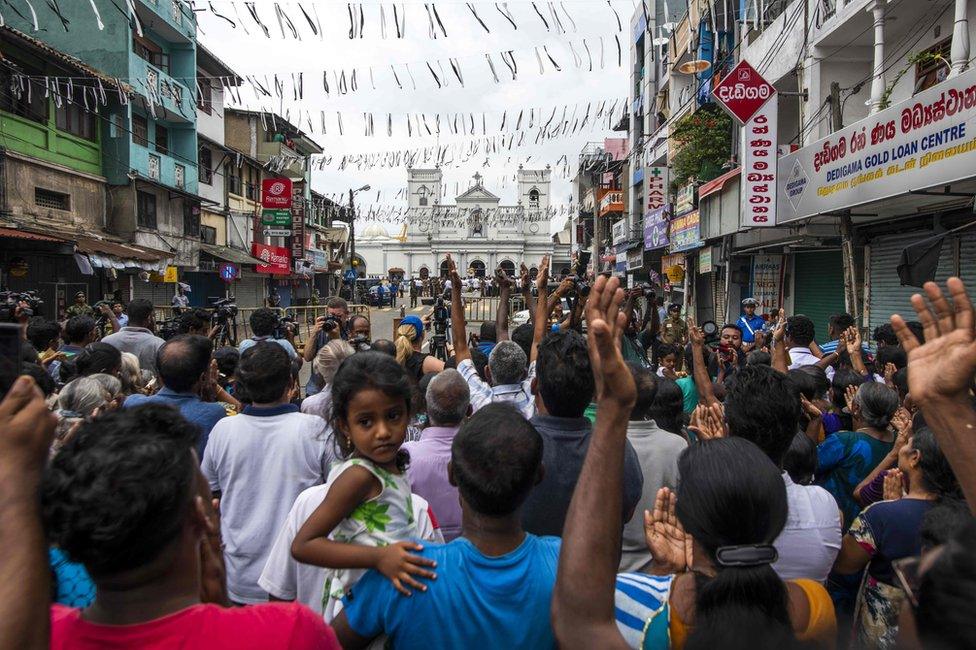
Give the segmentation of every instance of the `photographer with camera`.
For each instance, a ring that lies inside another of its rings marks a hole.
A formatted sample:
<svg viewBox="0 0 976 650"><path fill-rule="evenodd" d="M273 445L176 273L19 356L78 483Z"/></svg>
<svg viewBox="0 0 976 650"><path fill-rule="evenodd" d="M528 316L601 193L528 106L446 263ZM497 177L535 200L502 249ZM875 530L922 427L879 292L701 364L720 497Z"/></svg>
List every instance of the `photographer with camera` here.
<svg viewBox="0 0 976 650"><path fill-rule="evenodd" d="M287 352L290 359L296 359L298 356L293 344L294 330L287 321L283 325L282 320L274 309L264 307L254 311L249 320L252 336L239 344L239 351L243 354L247 350L260 342L268 341L278 344Z"/></svg>
<svg viewBox="0 0 976 650"><path fill-rule="evenodd" d="M331 297L326 304L326 316L318 316L303 349L302 354L303 361L312 362L320 351L330 340L345 339L350 338L345 328L349 317L348 303L342 297ZM319 392L323 386L322 378L314 371L313 365L313 371L306 386L306 395L310 396Z"/></svg>

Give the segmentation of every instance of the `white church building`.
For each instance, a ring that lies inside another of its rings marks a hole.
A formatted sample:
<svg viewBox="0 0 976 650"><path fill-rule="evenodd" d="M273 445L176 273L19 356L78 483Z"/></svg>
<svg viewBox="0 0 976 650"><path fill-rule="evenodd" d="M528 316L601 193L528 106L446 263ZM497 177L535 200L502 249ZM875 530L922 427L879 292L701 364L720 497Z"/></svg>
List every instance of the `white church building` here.
<svg viewBox="0 0 976 650"><path fill-rule="evenodd" d="M523 262L529 268L537 267L544 255L552 255L554 246L550 229L550 169L530 170L519 168L517 174L518 205L502 206L499 198L484 187L481 174L475 174L473 185L455 199L453 205L441 203L443 178L442 169L408 169L409 208L405 222L397 235L392 237L382 225L373 224L356 233L356 252L367 276L385 276L391 268L402 269L409 277L439 276L446 268L446 254L453 256L462 277L470 270L477 276L489 275L499 266L514 274Z"/></svg>

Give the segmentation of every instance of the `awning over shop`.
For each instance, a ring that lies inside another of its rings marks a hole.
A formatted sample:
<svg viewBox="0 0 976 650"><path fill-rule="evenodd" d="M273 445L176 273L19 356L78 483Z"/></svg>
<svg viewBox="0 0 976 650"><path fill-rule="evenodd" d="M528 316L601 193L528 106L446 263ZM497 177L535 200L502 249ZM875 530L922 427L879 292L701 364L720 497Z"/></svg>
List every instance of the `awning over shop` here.
<svg viewBox="0 0 976 650"><path fill-rule="evenodd" d="M264 262L254 257L243 251L230 247L200 243L200 247L201 251L223 261L239 264L264 264Z"/></svg>
<svg viewBox="0 0 976 650"><path fill-rule="evenodd" d="M74 238L77 251L88 256L94 267L101 268L123 270L127 268L134 268L159 272L165 270L168 260L173 257L173 253L164 252L129 243L122 243L75 235Z"/></svg>
<svg viewBox="0 0 976 650"><path fill-rule="evenodd" d="M722 190L727 181L733 178L741 175L741 166L736 168L708 182L701 185L698 189L698 195L700 199Z"/></svg>
<svg viewBox="0 0 976 650"><path fill-rule="evenodd" d="M0 228L0 237L5 238L10 238L35 241L56 242L66 242L68 240L57 237L8 228Z"/></svg>

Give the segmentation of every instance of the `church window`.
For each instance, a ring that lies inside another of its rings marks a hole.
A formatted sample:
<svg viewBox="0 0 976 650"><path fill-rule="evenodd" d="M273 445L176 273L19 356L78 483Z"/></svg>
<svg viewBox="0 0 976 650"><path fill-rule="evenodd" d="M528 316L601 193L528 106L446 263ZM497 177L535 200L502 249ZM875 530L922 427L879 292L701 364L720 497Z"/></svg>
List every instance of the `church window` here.
<svg viewBox="0 0 976 650"><path fill-rule="evenodd" d="M529 192L529 203L530 207L539 208L540 195L539 191L536 189L534 189Z"/></svg>

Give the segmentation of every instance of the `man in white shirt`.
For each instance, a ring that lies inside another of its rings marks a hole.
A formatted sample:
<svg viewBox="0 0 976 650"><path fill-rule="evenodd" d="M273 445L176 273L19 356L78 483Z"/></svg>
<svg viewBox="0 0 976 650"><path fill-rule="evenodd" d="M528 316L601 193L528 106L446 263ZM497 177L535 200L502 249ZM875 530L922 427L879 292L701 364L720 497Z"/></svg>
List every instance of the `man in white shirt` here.
<svg viewBox="0 0 976 650"><path fill-rule="evenodd" d="M783 468L783 459L799 429L800 405L798 394L787 376L763 365L751 365L739 370L726 395L724 409L729 435L745 438L757 445L778 467ZM797 485L783 472L788 504L787 523L774 543L779 557L773 568L783 580L805 578L824 582L841 547L841 525L839 508L833 497L820 486Z"/></svg>
<svg viewBox="0 0 976 650"><path fill-rule="evenodd" d="M289 357L280 346L261 341L242 355L237 374L238 387L252 402L241 415L221 420L212 430L203 458L202 469L214 493L220 500L221 524L225 553L228 594L232 602L241 604L266 603L269 594L257 583L276 536L284 523L289 509L303 490L324 482L334 459L333 445L326 422L320 417L300 413L288 400L294 384Z"/></svg>
<svg viewBox="0 0 976 650"><path fill-rule="evenodd" d="M327 568L299 563L291 556L291 545L300 529L325 498L331 484L310 486L297 497L276 537L263 570L257 582L275 600L296 601L307 606L318 614L323 615L323 597ZM428 502L416 494L412 494L412 508L422 540L443 543L444 539L432 519Z"/></svg>
<svg viewBox="0 0 976 650"><path fill-rule="evenodd" d="M787 348L790 359L789 370L804 366L817 364L821 359L811 352L811 345L815 338L815 325L811 319L802 315L796 315L787 319L784 335L784 342ZM834 372L834 368L829 366L825 369L828 379L832 379Z"/></svg>

